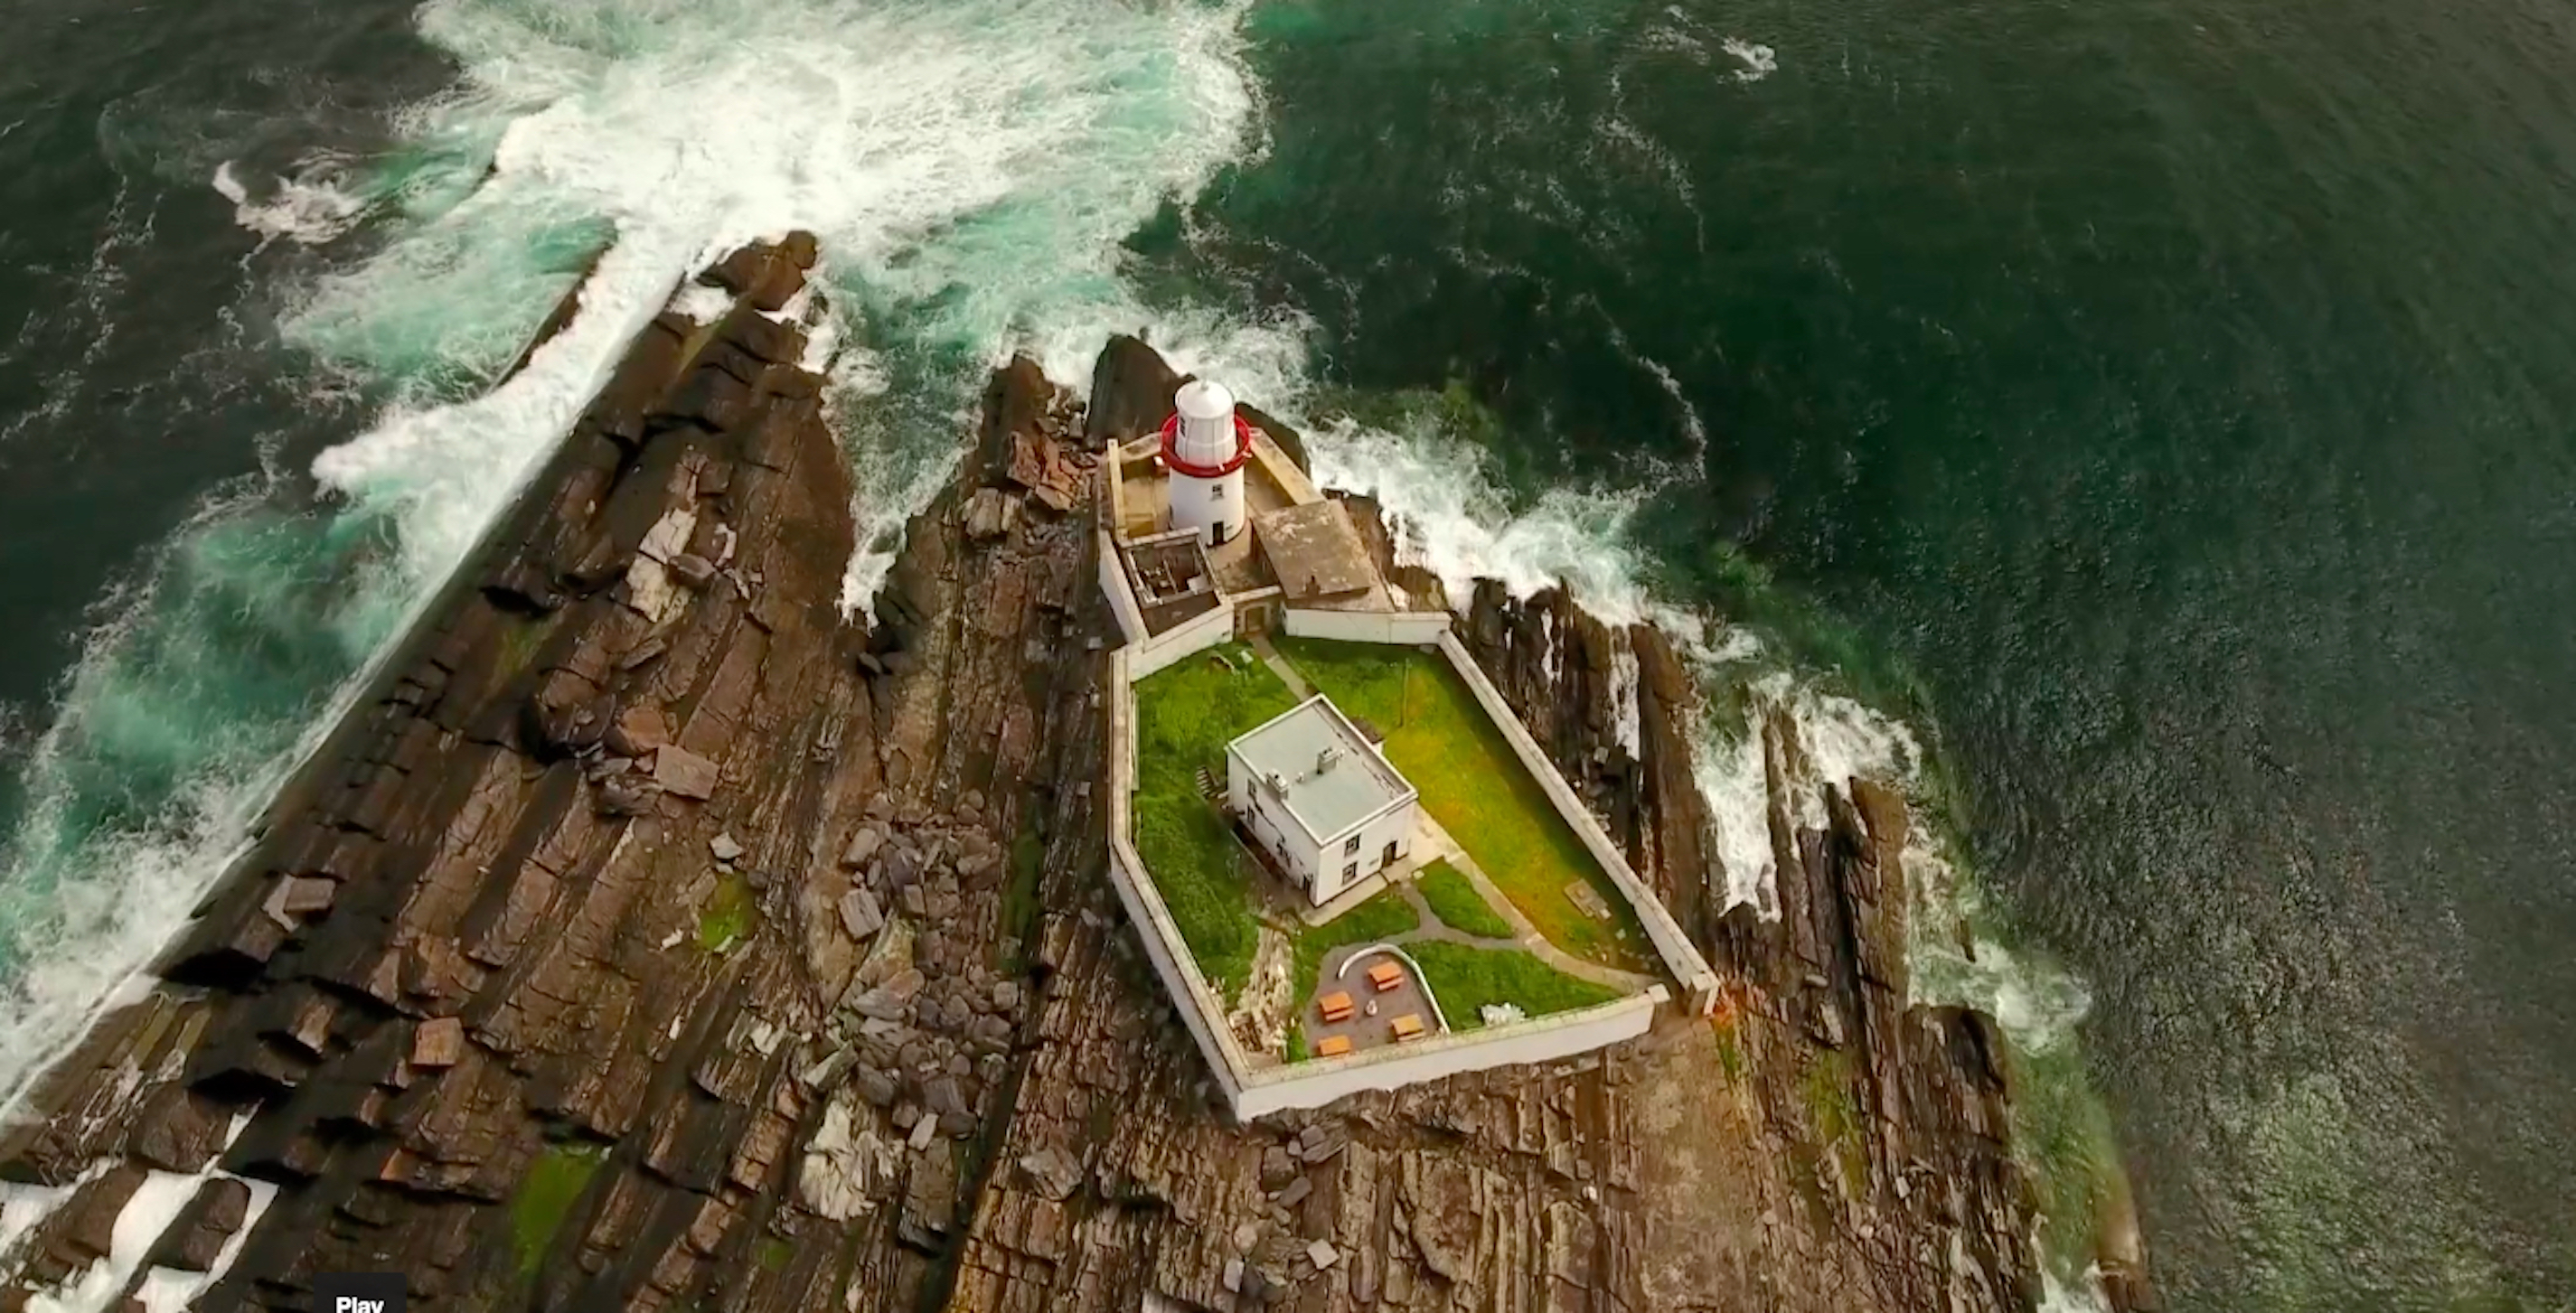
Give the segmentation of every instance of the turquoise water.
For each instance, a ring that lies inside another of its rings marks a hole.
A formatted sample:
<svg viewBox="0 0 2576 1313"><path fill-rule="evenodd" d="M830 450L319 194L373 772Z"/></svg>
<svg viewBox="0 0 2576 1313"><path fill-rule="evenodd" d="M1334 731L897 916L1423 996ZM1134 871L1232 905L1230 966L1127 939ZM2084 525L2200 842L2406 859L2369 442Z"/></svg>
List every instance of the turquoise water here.
<svg viewBox="0 0 2576 1313"><path fill-rule="evenodd" d="M2035 1144L2061 1200L2083 1194L2095 1160L2123 1162L2176 1309L2563 1308L2576 1286L2576 1015L2565 762L2576 616L2576 311L2564 241L2576 216L2576 17L2528 2L2439 11L2345 0L2229 5L1460 3L577 3L435 0L430 5L30 11L0 72L0 326L0 575L0 743L16 764L0 807L0 1075L18 1076L183 914L299 741L577 409L622 335L714 250L795 224L824 234L835 400L872 534L848 585L864 599L903 516L940 478L982 364L1016 344L1078 382L1103 332L1130 328L1313 426L1318 469L1409 514L1409 548L1445 574L1567 581L1601 610L1662 619L1688 639L1713 697L1700 764L1737 894L1764 898L1752 708L1786 706L1829 766L1904 774L1941 843L1917 863L1985 940L1976 964L1929 940L1917 963L1930 991L1996 1006L2026 1048ZM528 332L595 256L601 270L573 332L487 396Z"/></svg>

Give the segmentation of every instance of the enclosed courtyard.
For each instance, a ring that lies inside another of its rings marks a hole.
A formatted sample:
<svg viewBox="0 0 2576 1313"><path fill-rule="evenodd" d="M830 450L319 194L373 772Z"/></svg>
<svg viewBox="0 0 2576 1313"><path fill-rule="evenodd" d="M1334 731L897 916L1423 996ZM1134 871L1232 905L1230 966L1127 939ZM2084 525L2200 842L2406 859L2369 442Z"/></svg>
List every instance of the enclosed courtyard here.
<svg viewBox="0 0 2576 1313"><path fill-rule="evenodd" d="M1136 682L1135 847L1201 972L1230 1007L1243 998L1260 958L1273 985L1285 970L1293 1013L1275 1052L1289 1060L1340 1053L1604 1003L1651 987L1658 980L1629 908L1463 685L1440 657L1408 648L1285 640L1275 646L1226 643ZM1423 816L1414 859L1318 908L1240 839L1223 800L1227 744L1317 692L1380 737L1388 760L1420 790Z"/></svg>

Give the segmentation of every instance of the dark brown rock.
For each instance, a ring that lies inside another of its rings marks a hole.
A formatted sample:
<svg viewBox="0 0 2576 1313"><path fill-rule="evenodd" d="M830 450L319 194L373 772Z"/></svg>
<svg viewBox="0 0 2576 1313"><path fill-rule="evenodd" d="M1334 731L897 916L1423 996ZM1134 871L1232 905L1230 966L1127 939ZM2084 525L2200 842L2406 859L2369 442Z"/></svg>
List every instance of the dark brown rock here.
<svg viewBox="0 0 2576 1313"><path fill-rule="evenodd" d="M227 1178L212 1178L202 1184L174 1220L149 1255L149 1264L195 1273L211 1272L230 1239L245 1222L251 1193L247 1183Z"/></svg>

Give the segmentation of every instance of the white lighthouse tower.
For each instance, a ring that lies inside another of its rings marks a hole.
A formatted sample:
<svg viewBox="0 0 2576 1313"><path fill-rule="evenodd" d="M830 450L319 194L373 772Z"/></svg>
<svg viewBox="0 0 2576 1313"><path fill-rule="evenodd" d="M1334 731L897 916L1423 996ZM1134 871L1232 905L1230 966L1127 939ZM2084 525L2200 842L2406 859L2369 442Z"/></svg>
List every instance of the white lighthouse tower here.
<svg viewBox="0 0 2576 1313"><path fill-rule="evenodd" d="M1197 529L1204 545L1221 545L1240 532L1248 520L1249 508L1244 504L1242 467L1251 451L1250 427L1236 415L1234 398L1222 384L1201 380L1187 383L1177 392L1175 413L1162 430L1161 456L1169 474L1168 489L1171 527Z"/></svg>

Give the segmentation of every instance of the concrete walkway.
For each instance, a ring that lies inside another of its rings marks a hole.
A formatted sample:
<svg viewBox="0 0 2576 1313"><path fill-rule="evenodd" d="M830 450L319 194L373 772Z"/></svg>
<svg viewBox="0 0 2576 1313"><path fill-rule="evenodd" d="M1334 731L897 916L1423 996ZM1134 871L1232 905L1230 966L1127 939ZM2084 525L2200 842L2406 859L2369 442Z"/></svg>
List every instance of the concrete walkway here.
<svg viewBox="0 0 2576 1313"><path fill-rule="evenodd" d="M1274 646L1266 633L1255 633L1247 639L1248 644L1267 667L1280 677L1296 698L1302 701L1315 695L1316 691L1299 671L1294 668Z"/></svg>
<svg viewBox="0 0 2576 1313"><path fill-rule="evenodd" d="M1560 972L1627 993L1638 993L1658 982L1656 977L1620 970L1574 957L1545 939L1521 911L1462 849L1445 854L1451 866L1465 875L1483 897L1488 906L1513 926L1519 946ZM1439 925L1418 891L1408 881L1405 891L1431 925ZM1497 942L1464 937L1460 941L1492 946Z"/></svg>
<svg viewBox="0 0 2576 1313"><path fill-rule="evenodd" d="M1491 909L1514 928L1513 938L1488 938L1467 933L1440 920L1409 875L1392 884L1417 915L1419 927L1381 940L1402 947L1424 942L1445 942L1476 949L1506 951L1516 948L1529 953L1559 972L1630 995L1661 982L1658 977L1624 971L1576 958L1548 942L1462 849L1426 815L1423 830L1417 831L1416 844L1430 843L1436 851L1427 857L1418 848L1414 856L1423 866L1436 859L1445 860L1468 879ZM1310 1012L1316 1000L1340 986L1337 982L1354 954L1368 945L1347 945L1330 950L1323 959L1321 980L1311 984L1300 1014Z"/></svg>

